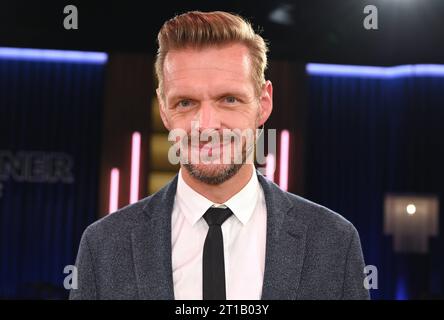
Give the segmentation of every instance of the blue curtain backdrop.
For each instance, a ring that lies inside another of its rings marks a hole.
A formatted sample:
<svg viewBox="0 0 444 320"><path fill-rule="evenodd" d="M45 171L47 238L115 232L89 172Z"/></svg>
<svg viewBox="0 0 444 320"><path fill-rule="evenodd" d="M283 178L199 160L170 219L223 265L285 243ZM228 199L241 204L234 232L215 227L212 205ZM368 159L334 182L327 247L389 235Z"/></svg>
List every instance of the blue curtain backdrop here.
<svg viewBox="0 0 444 320"><path fill-rule="evenodd" d="M85 227L96 219L97 212L100 123L101 118L104 64L63 61L29 61L0 57L0 298L66 298L68 293L63 287L64 266L74 264L80 237Z"/></svg>
<svg viewBox="0 0 444 320"><path fill-rule="evenodd" d="M309 75L309 123L307 159L307 197L340 213L352 222L360 233L366 264L375 265L379 274L378 290L371 290L372 297L378 299L394 299L444 297L444 243L443 239L444 171L444 78L410 76L387 79L323 75ZM430 255L394 254L392 247L392 238L383 234L383 207L384 195L389 192L413 192L437 194L441 200L439 237L430 239Z"/></svg>

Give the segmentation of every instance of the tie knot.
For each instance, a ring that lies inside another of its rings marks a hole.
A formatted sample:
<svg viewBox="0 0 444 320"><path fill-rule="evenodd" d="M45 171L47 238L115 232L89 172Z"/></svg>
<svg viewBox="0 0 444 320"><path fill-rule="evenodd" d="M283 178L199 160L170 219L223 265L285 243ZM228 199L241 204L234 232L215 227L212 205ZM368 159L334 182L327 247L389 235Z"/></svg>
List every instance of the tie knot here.
<svg viewBox="0 0 444 320"><path fill-rule="evenodd" d="M228 208L221 208L211 207L204 213L203 217L209 226L217 225L220 226L234 213Z"/></svg>

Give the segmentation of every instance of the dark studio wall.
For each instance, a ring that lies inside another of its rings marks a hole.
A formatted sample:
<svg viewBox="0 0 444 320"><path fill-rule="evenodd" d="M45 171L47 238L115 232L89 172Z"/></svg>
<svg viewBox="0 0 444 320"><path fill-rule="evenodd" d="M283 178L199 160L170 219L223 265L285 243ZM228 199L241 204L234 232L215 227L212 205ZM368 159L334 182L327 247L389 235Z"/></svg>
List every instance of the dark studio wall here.
<svg viewBox="0 0 444 320"><path fill-rule="evenodd" d="M360 234L366 263L378 267L379 289L371 291L373 298L385 299L404 298L415 299L444 297L444 279L442 273L444 269L443 212L442 206L444 191L444 127L442 123L444 116L444 76L426 77L411 76L388 79L376 79L361 77L327 76L309 76L309 98L308 141L306 175L307 197L338 212L354 223ZM441 201L439 235L429 239L429 252L425 254L394 253L392 237L384 234L384 196L388 193L436 194Z"/></svg>
<svg viewBox="0 0 444 320"><path fill-rule="evenodd" d="M74 264L79 239L85 227L96 219L98 210L98 181L100 150L100 139L103 98L104 65L72 62L32 61L9 59L0 59L0 182L1 186L0 209L0 298L61 298L67 295L63 288L64 266Z"/></svg>

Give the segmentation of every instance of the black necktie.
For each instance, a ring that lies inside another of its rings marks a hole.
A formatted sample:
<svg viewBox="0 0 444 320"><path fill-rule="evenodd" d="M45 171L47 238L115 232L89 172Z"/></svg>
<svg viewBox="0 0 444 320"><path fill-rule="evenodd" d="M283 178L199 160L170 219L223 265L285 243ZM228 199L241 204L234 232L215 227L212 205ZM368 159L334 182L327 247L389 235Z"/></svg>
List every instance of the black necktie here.
<svg viewBox="0 0 444 320"><path fill-rule="evenodd" d="M203 252L203 300L226 300L225 273L224 264L224 260L223 237L221 227L225 220L229 218L234 213L228 208L220 208L210 207L203 216L209 226L209 229L205 240Z"/></svg>

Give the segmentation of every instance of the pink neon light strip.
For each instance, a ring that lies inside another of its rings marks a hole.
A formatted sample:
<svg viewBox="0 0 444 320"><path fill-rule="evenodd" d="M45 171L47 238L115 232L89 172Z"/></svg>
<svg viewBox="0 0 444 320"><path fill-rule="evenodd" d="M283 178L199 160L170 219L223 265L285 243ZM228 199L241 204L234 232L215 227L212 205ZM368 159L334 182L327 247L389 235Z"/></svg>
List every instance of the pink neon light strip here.
<svg viewBox="0 0 444 320"><path fill-rule="evenodd" d="M281 132L280 151L280 170L279 184L282 190L287 191L288 187L288 178L289 156L289 149L290 135L288 130L284 130Z"/></svg>
<svg viewBox="0 0 444 320"><path fill-rule="evenodd" d="M275 165L275 158L274 154L270 153L269 153L266 158L266 176L269 180L274 181Z"/></svg>
<svg viewBox="0 0 444 320"><path fill-rule="evenodd" d="M118 207L119 187L119 169L115 168L114 167L111 171L110 191L109 202L109 213L111 213L117 211Z"/></svg>
<svg viewBox="0 0 444 320"><path fill-rule="evenodd" d="M134 132L132 136L132 141L131 162L131 166L130 189L130 204L137 202L139 199L139 185L140 163L141 139L141 134L138 132Z"/></svg>

